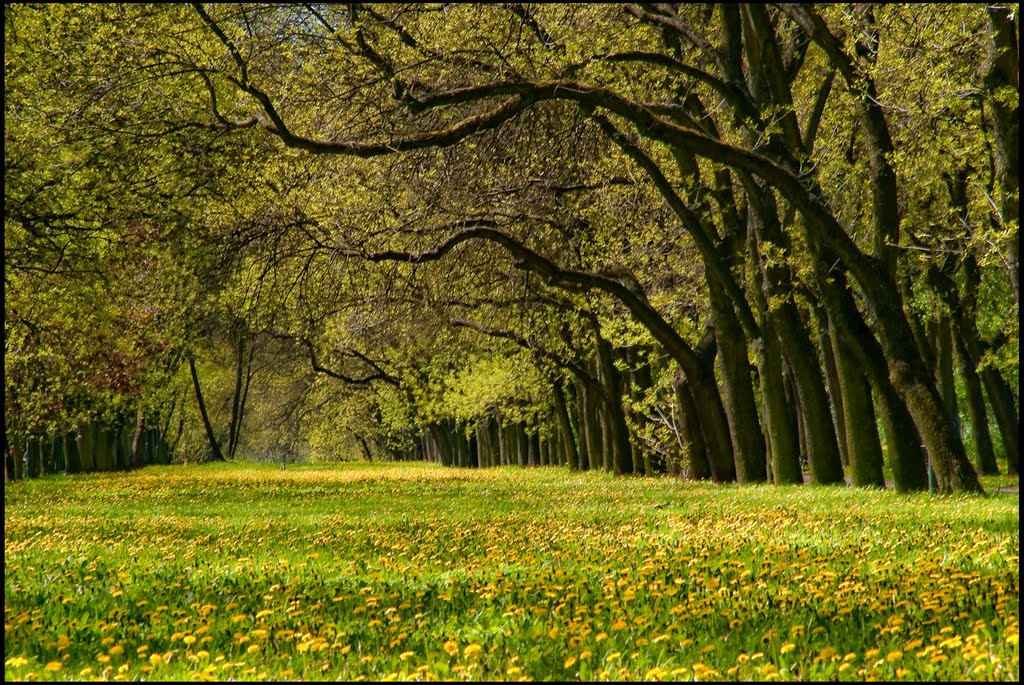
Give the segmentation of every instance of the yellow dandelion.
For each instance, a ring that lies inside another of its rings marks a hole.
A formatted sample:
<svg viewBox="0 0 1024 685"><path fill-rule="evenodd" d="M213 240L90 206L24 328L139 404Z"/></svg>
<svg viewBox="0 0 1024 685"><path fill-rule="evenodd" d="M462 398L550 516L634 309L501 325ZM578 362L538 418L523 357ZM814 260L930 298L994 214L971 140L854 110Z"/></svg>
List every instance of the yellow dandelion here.
<svg viewBox="0 0 1024 685"><path fill-rule="evenodd" d="M187 635L181 640L187 645L191 645L195 643L198 639L193 635Z"/></svg>
<svg viewBox="0 0 1024 685"><path fill-rule="evenodd" d="M567 669L574 665L576 663L577 659L576 657L570 657L565 660L563 667Z"/></svg>
<svg viewBox="0 0 1024 685"><path fill-rule="evenodd" d="M896 650L889 652L886 658L887 661L893 661L898 659L903 656L903 652L899 650Z"/></svg>
<svg viewBox="0 0 1024 685"><path fill-rule="evenodd" d="M21 667L28 663L28 659L22 656L13 657L5 661L5 665L17 667Z"/></svg>
<svg viewBox="0 0 1024 685"><path fill-rule="evenodd" d="M455 655L459 649L457 642L453 640L448 640L450 641L445 642L443 648L445 652L451 656Z"/></svg>
<svg viewBox="0 0 1024 685"><path fill-rule="evenodd" d="M149 662L154 666L159 665L162 661L162 655L158 653L153 653L149 658Z"/></svg>
<svg viewBox="0 0 1024 685"><path fill-rule="evenodd" d="M53 672L61 671L62 667L61 662L57 661L52 661L45 666L45 670Z"/></svg>
<svg viewBox="0 0 1024 685"><path fill-rule="evenodd" d="M482 651L482 646L476 643L471 643L464 648L464 654L467 656L475 654Z"/></svg>
<svg viewBox="0 0 1024 685"><path fill-rule="evenodd" d="M620 619L610 627L612 631L617 631L621 630L626 627L627 623L624 620Z"/></svg>
<svg viewBox="0 0 1024 685"><path fill-rule="evenodd" d="M790 642L782 645L780 649L780 653L783 654L787 653L795 649L795 644Z"/></svg>
<svg viewBox="0 0 1024 685"><path fill-rule="evenodd" d="M404 651L406 652L402 652L399 656L400 660L404 661L408 659L410 657L415 655L417 653L414 651Z"/></svg>
<svg viewBox="0 0 1024 685"><path fill-rule="evenodd" d="M253 644L248 647L246 651L247 654L252 654L259 651L260 650L260 646L256 644Z"/></svg>

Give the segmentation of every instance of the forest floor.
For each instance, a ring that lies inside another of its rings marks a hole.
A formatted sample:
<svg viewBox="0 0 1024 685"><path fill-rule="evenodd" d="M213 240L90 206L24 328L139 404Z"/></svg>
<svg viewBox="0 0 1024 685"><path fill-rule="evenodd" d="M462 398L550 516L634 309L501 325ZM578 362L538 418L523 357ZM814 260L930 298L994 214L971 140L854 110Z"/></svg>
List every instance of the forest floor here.
<svg viewBox="0 0 1024 685"><path fill-rule="evenodd" d="M578 680L800 679L1019 680L1019 503L1016 478L986 479L990 495L944 497L836 487L729 486L567 471L559 468L463 470L424 464L358 464L290 467L240 464L147 468L132 473L56 476L5 485L5 680L216 680L361 679Z"/></svg>

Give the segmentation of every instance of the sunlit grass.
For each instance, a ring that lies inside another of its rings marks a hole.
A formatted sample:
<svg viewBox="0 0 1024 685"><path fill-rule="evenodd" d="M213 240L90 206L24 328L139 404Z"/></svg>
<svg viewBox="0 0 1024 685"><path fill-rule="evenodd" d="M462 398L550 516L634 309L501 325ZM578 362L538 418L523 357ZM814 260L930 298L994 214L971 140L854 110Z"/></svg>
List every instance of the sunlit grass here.
<svg viewBox="0 0 1024 685"><path fill-rule="evenodd" d="M18 482L5 488L5 678L19 679L674 679L1018 679L1019 509L1017 493L940 498L844 488L719 486L548 469L458 470L420 464L279 468L271 466L150 467L130 474L101 474Z"/></svg>

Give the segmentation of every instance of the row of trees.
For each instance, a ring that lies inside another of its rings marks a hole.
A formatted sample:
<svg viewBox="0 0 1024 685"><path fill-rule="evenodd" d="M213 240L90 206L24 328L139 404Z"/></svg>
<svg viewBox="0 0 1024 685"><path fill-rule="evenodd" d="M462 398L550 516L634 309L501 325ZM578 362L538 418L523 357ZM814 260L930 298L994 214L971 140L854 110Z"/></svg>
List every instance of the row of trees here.
<svg viewBox="0 0 1024 685"><path fill-rule="evenodd" d="M918 489L980 491L978 475L1018 469L1018 17L1011 6L597 5L195 5L12 6L6 9L5 281L7 437L12 462L27 438L67 434L92 423L179 426L176 451L227 459L243 452L336 454L427 459L465 466L545 464L745 482L817 482ZM214 407L203 395L217 378Z"/></svg>

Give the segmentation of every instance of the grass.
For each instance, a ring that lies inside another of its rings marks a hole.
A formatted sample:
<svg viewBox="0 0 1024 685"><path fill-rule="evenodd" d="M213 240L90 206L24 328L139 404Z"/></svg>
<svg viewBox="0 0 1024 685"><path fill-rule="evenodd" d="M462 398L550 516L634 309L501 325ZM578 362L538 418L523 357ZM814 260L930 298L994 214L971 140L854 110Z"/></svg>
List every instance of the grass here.
<svg viewBox="0 0 1024 685"><path fill-rule="evenodd" d="M106 679L344 679L672 679L961 679L1018 680L1019 506L1017 493L937 498L884 491L813 487L721 486L548 469L461 470L422 464L368 464L280 469L272 466L233 464L196 467L150 467L136 472L25 480L5 486L5 680Z"/></svg>

